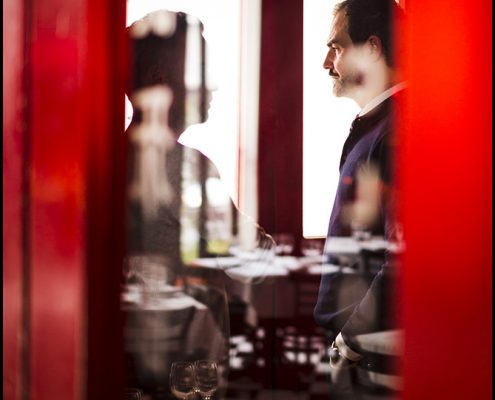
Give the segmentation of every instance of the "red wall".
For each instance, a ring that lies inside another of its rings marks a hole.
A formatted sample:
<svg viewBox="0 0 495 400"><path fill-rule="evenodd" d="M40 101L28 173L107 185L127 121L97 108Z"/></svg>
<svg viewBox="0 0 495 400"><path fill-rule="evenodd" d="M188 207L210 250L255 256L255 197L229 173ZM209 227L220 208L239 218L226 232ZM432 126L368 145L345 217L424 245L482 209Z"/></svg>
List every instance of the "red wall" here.
<svg viewBox="0 0 495 400"><path fill-rule="evenodd" d="M4 2L4 198L4 399L22 398L49 399L120 398L123 366L122 327L120 321L119 296L123 250L124 148L124 62L125 3L49 0L18 2L10 0Z"/></svg>
<svg viewBox="0 0 495 400"><path fill-rule="evenodd" d="M402 158L403 210L407 248L404 264L404 279L405 363L404 367L405 399L490 399L492 390L491 376L492 370L492 130L492 3L488 0L479 0L470 2L406 1L410 24L405 33L410 51L405 61L409 84L406 119L402 128Z"/></svg>
<svg viewBox="0 0 495 400"><path fill-rule="evenodd" d="M3 1L3 8L3 154L3 335L3 394L5 399L12 399L20 397L21 377L20 370L21 366L22 314L22 268L23 264L22 233L23 172L22 168L23 160L22 156L24 140L22 119L23 105L22 87L23 45L23 2L9 1Z"/></svg>

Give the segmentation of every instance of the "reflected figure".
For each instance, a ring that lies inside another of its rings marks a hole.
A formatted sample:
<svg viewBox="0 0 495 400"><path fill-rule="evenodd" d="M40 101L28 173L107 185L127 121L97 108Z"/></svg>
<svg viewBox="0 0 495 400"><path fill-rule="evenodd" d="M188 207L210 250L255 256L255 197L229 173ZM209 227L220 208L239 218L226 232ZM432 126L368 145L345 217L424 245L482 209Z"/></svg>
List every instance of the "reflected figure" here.
<svg viewBox="0 0 495 400"><path fill-rule="evenodd" d="M216 201L211 201L206 182L220 182L216 167L202 154L177 142L179 136L190 124L206 121L209 97L204 70L205 43L200 21L186 14L161 10L149 14L127 28L130 47L130 80L127 93L133 109L133 116L126 133L128 140L127 247L125 266L126 281L124 299L126 350L128 357L128 386L140 388L153 399L172 398L169 379L171 364L178 362L192 362L202 359L217 363L219 372L219 386L224 387L228 374L229 326L228 307L223 270L192 282L187 274L187 263L194 258L220 255L227 253L229 242L221 246L211 239L211 218L226 218L227 222L221 226L222 234L215 237L235 238L235 220L240 217L226 191L213 193ZM194 63L202 85L196 88L186 88L185 71L192 66L187 63ZM257 231L257 244L269 249L274 242L260 227ZM193 58L187 48L192 38L201 44ZM214 207L215 203L227 205L227 212ZM222 398L222 389L218 388L217 398ZM217 222L214 229L220 230Z"/></svg>
<svg viewBox="0 0 495 400"><path fill-rule="evenodd" d="M142 119L141 123L129 130L129 139L135 151L135 156L132 180L129 187L129 198L133 201L139 202L143 211L143 216L147 219L157 218L158 208L170 206L173 199L173 190L166 173L166 164L167 152L173 149L175 140L173 132L169 127L168 116L173 99L173 93L169 87L162 85L158 85L141 90L133 97L133 103L137 109L142 110Z"/></svg>
<svg viewBox="0 0 495 400"><path fill-rule="evenodd" d="M383 237L389 242L394 240L397 223L395 205L395 173L393 160L397 142L394 130L394 120L397 116L399 99L405 86L401 73L394 55L394 48L398 43L392 32L404 17L403 11L394 0L346 0L336 5L333 21L327 43L328 49L323 65L333 82L333 92L338 97L346 97L353 100L361 107L361 111L353 122L342 152L340 163L340 178L328 228L326 258L329 263L339 264L338 255L328 251L331 238L349 237L359 241L367 240L373 236ZM332 373L331 395L336 399L366 398L364 387L375 385L381 389L399 390L400 386L395 380L392 385L368 381L369 376L360 367L375 368L375 359L370 360L359 339L365 334L395 330L399 328L396 312L399 299L395 291L397 281L398 265L393 254L387 253L379 264L378 272L364 268L353 274L345 274L341 271L322 275L318 299L314 312L317 323L325 329L331 346L330 358ZM394 370L388 365L387 374Z"/></svg>

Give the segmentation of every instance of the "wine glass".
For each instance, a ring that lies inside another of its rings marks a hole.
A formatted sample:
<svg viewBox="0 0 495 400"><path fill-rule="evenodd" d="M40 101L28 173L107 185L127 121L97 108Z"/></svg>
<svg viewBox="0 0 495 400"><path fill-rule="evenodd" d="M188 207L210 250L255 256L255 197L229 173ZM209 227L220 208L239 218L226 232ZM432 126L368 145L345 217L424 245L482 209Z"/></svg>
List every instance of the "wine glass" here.
<svg viewBox="0 0 495 400"><path fill-rule="evenodd" d="M321 256L323 252L323 242L317 239L302 239L301 242L301 253L306 257L314 257Z"/></svg>
<svg viewBox="0 0 495 400"><path fill-rule="evenodd" d="M168 265L168 261L166 257L155 255L139 255L130 257L131 267L135 274L139 279L141 283L142 298L145 303L159 303L160 299L160 290L165 287L169 279Z"/></svg>
<svg viewBox="0 0 495 400"><path fill-rule="evenodd" d="M187 399L190 395L194 393L195 387L195 372L194 365L189 362L174 362L171 367L170 377L171 391L174 396L180 399Z"/></svg>
<svg viewBox="0 0 495 400"><path fill-rule="evenodd" d="M203 400L207 400L211 399L213 395L216 391L218 386L218 371L216 362L205 360L200 360L195 362L196 384L195 388L197 393L199 393Z"/></svg>
<svg viewBox="0 0 495 400"><path fill-rule="evenodd" d="M370 240L372 236L371 231L366 224L363 224L356 221L351 221L351 224L352 236L355 240L360 241L365 241Z"/></svg>
<svg viewBox="0 0 495 400"><path fill-rule="evenodd" d="M276 244L275 249L276 253L282 255L288 255L292 254L294 247L294 237L292 234L286 233L279 233L274 235L274 239Z"/></svg>

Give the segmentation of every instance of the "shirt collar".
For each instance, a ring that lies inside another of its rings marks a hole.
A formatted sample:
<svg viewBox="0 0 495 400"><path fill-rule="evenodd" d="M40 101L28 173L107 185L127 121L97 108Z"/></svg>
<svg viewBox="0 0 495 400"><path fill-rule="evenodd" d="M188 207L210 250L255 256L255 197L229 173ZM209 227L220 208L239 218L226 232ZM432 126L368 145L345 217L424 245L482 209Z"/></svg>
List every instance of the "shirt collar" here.
<svg viewBox="0 0 495 400"><path fill-rule="evenodd" d="M374 98L364 106L361 110L358 115L360 117L366 114L372 110L379 105L388 98L406 87L406 82L402 82L397 84L386 90Z"/></svg>

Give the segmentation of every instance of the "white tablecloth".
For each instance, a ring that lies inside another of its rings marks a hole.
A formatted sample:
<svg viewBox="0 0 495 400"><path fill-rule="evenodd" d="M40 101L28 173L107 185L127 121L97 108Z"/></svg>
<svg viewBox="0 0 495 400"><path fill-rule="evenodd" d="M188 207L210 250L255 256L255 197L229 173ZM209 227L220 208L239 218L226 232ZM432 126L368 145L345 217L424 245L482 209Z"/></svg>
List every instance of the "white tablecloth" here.
<svg viewBox="0 0 495 400"><path fill-rule="evenodd" d="M247 319L250 324L256 325L259 318L290 318L294 316L295 304L295 289L294 282L289 279L290 271L295 271L308 267L311 275L326 273L325 266L313 264L321 262L321 256L296 257L290 256L277 256L270 263L253 261L247 262L238 257L229 257L207 258L194 260L189 266L191 268L221 271L228 277L225 283L225 289L230 298L238 298L248 304L248 314Z"/></svg>
<svg viewBox="0 0 495 400"><path fill-rule="evenodd" d="M373 251L385 249L393 249L394 247L382 237L373 237L368 240L358 240L352 237L330 237L325 244L325 253L336 255L351 256L358 255L361 250L369 250Z"/></svg>
<svg viewBox="0 0 495 400"><path fill-rule="evenodd" d="M134 314L132 321L133 326L126 326L126 329L140 330L140 327L136 325L141 318L156 318L165 320L171 312L176 313L183 309L185 313L193 307L193 313L187 329L185 341L186 343L184 351L185 355L192 353L199 350L206 352L207 358L214 360L219 360L226 355L227 345L224 334L220 330L207 306L181 291L176 289L163 290L162 297L154 298L145 302L140 295L136 295L137 290L123 292L122 297L123 299L122 308L126 315ZM149 322L141 319L144 325ZM146 332L142 332L143 337L146 337Z"/></svg>

